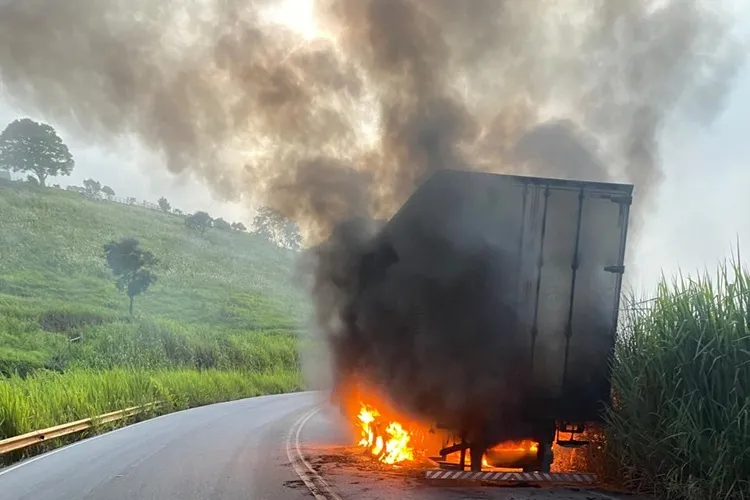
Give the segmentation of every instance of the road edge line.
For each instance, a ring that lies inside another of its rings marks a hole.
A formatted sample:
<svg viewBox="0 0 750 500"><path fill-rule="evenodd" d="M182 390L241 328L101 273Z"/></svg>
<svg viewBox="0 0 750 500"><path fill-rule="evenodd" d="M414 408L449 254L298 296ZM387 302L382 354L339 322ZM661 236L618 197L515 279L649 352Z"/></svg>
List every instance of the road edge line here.
<svg viewBox="0 0 750 500"><path fill-rule="evenodd" d="M302 415L291 427L287 436L287 456L297 474L316 500L343 500L310 464L305 458L300 445L300 435L302 430L307 422L323 408L317 407Z"/></svg>
<svg viewBox="0 0 750 500"><path fill-rule="evenodd" d="M212 406L236 404L236 403L249 400L256 401L283 396L287 396L299 394L308 394L315 391L300 391L280 394L264 394L264 395L219 402L206 405L197 406L163 414L147 419L126 425L81 439L72 442L20 461L0 468L0 476L35 462L54 455L74 447L104 438L108 436L152 422L190 412L203 409Z"/></svg>

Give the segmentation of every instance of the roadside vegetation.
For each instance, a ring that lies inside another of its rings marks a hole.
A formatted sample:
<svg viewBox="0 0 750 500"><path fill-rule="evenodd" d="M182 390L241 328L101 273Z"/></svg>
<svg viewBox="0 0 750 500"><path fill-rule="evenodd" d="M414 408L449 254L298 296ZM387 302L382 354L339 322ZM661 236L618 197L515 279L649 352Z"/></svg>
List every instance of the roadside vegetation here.
<svg viewBox="0 0 750 500"><path fill-rule="evenodd" d="M750 498L750 353L750 274L738 264L722 265L717 273L662 282L654 300L638 303L634 301L623 311L623 327L616 350L616 362L613 380L614 401L608 419L605 448L610 467L624 483L634 489L656 493L659 498L697 500L711 499L744 500Z"/></svg>
<svg viewBox="0 0 750 500"><path fill-rule="evenodd" d="M164 413L212 403L267 394L275 394L297 390L300 386L299 378L293 369L280 367L272 370L258 371L223 370L215 369L200 371L187 368L152 370L121 368L108 370L78 369L64 373L38 372L28 377L12 376L0 382L0 433L8 437L84 418L90 418L109 412L156 402L160 403L151 413Z"/></svg>
<svg viewBox="0 0 750 500"><path fill-rule="evenodd" d="M42 187L39 182L0 182L0 439L42 428L158 400L158 413L249 396L300 390L297 330L307 312L303 295L293 283L294 251L265 236L247 231L243 224L213 226L210 216L197 231L185 221L190 217L166 210L165 202L155 209L132 203L116 203L92 191L97 187L88 182L89 192Z"/></svg>

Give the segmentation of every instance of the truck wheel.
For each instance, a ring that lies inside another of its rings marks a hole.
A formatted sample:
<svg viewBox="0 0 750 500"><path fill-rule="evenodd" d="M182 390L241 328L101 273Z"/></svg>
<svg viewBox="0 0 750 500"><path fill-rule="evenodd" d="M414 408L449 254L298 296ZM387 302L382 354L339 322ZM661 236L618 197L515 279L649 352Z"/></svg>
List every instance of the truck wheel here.
<svg viewBox="0 0 750 500"><path fill-rule="evenodd" d="M548 473L551 471L551 467L553 459L552 443L540 443L538 451L537 456L539 467L540 472Z"/></svg>
<svg viewBox="0 0 750 500"><path fill-rule="evenodd" d="M482 468L482 463L485 450L481 447L470 447L471 471L474 472L481 472Z"/></svg>
<svg viewBox="0 0 750 500"><path fill-rule="evenodd" d="M523 467L523 472L540 472L549 473L551 470L551 466L553 459L552 448L551 443L540 443L537 453L536 461L531 465Z"/></svg>
<svg viewBox="0 0 750 500"><path fill-rule="evenodd" d="M543 421L538 423L536 441L539 443L537 451L536 459L533 466L524 469L525 472L532 472L537 471L547 473L551 472L551 466L554 458L552 448L556 433L556 425L554 421Z"/></svg>

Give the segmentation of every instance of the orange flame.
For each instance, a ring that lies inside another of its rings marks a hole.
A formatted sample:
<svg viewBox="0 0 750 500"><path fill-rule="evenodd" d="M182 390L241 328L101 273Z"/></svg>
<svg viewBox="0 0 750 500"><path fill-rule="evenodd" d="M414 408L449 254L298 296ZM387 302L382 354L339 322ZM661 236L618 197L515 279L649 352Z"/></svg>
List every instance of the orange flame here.
<svg viewBox="0 0 750 500"><path fill-rule="evenodd" d="M383 398L377 397L375 392L358 392L354 400L350 399L350 419L359 433L358 445L367 450L382 463L391 464L399 464L415 461L415 455L421 456L429 451L437 452L447 436L436 433L432 436L433 430L422 424L409 418L393 409ZM533 440L503 442L490 448L484 456L482 462L483 468L510 468L519 467L523 463L536 455L539 445ZM457 463L460 452L455 452L446 460ZM471 465L471 460L467 453L465 465Z"/></svg>
<svg viewBox="0 0 750 500"><path fill-rule="evenodd" d="M490 450L514 452L529 452L536 453L538 450L538 443L534 441L528 440L521 441L511 441L502 443L495 446Z"/></svg>
<svg viewBox="0 0 750 500"><path fill-rule="evenodd" d="M399 421L389 421L385 427L384 434L380 434L379 430L385 422L378 410L362 402L358 418L361 435L359 445L367 449L382 462L389 464L396 464L406 461L414 461L414 451L410 443L412 437L410 432L406 430Z"/></svg>

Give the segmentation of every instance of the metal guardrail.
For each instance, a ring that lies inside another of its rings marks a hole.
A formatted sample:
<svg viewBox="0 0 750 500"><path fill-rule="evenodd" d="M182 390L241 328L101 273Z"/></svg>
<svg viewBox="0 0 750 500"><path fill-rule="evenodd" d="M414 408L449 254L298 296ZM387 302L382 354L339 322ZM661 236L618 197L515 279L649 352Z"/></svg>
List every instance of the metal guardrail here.
<svg viewBox="0 0 750 500"><path fill-rule="evenodd" d="M0 456L7 453L25 448L57 438L76 433L89 429L95 426L113 422L119 420L137 415L159 404L160 403L150 403L145 405L128 408L111 412L91 418L83 419L68 423L55 426L0 440Z"/></svg>

